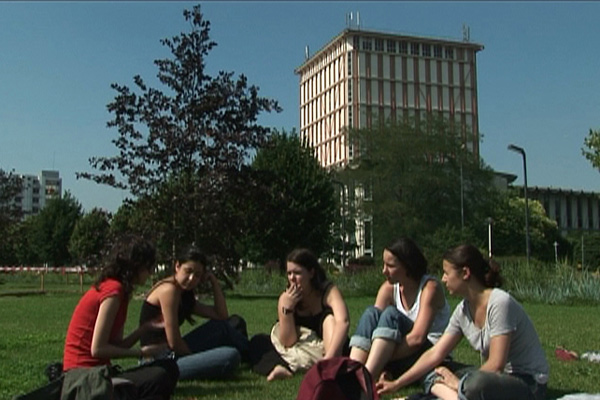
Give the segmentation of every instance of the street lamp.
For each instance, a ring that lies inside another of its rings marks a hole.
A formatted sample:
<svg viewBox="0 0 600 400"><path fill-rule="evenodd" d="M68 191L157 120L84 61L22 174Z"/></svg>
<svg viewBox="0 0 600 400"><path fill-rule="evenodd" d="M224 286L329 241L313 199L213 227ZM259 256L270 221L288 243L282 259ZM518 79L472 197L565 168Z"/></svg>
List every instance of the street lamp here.
<svg viewBox="0 0 600 400"><path fill-rule="evenodd" d="M521 147L517 146L513 144L509 144L507 148L511 151L521 154L523 160L524 180L524 187L525 209L525 218L526 240L526 251L527 263L529 266L530 256L530 249L529 226L529 209L528 205L527 184L527 178L526 155L525 150Z"/></svg>
<svg viewBox="0 0 600 400"><path fill-rule="evenodd" d="M336 180L332 180L332 183L339 185L341 193L342 199L342 206L340 211L342 218L342 252L341 256L342 272L345 268L346 256L346 226L345 228L346 222L346 186L343 182Z"/></svg>

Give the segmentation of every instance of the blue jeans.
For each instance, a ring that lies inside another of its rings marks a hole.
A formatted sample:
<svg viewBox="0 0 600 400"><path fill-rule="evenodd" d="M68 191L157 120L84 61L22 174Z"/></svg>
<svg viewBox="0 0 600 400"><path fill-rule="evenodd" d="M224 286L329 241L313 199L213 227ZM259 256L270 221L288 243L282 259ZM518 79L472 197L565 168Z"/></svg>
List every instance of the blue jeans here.
<svg viewBox="0 0 600 400"><path fill-rule="evenodd" d="M179 380L204 379L216 379L223 378L231 375L239 365L242 359L247 357L249 346L248 338L234 328L228 320L223 321L211 320L186 334L183 338L192 353L188 355L177 358L177 362L180 372Z"/></svg>
<svg viewBox="0 0 600 400"><path fill-rule="evenodd" d="M394 306L388 306L382 311L371 305L365 310L360 319L355 333L350 340L350 347L357 347L369 353L372 341L377 338L382 338L400 343L407 334L412 330L414 323L407 316L403 314ZM423 352L424 352L433 345L427 339L420 348L414 353L404 358L390 360L384 367L387 372L391 373L393 377L399 376L413 365Z"/></svg>
<svg viewBox="0 0 600 400"><path fill-rule="evenodd" d="M356 330L350 341L350 347L357 347L367 352L370 351L372 340L379 337L394 341L399 344L405 336L409 333L413 326L413 321L403 314L394 306L388 306L383 311L373 306L369 306L363 313L360 319Z"/></svg>
<svg viewBox="0 0 600 400"><path fill-rule="evenodd" d="M520 400L540 400L545 399L547 384L538 384L532 376L528 375L499 373L495 373L480 371L475 367L455 362L451 362L442 364L452 371L459 379L458 396L460 400L478 400L482 399L495 400L509 399ZM425 379L425 392L430 393L432 387L437 377L437 373L433 370Z"/></svg>

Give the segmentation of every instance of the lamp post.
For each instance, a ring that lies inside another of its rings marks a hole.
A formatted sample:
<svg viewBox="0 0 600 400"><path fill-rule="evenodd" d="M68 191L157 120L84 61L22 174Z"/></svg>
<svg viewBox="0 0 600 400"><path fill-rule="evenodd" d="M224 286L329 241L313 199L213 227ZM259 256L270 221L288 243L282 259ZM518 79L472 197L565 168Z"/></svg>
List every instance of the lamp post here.
<svg viewBox="0 0 600 400"><path fill-rule="evenodd" d="M342 199L342 203L340 213L341 211L342 223L342 249L341 256L342 272L345 268L346 256L346 226L345 228L346 222L346 186L343 182L336 180L332 180L332 183L339 185L341 193Z"/></svg>
<svg viewBox="0 0 600 400"><path fill-rule="evenodd" d="M528 205L527 184L527 178L526 155L525 150L521 147L517 146L513 144L509 144L507 148L511 151L521 154L523 160L524 180L524 187L525 209L525 218L526 240L526 251L527 263L529 266L530 256L530 249L529 226L529 209Z"/></svg>

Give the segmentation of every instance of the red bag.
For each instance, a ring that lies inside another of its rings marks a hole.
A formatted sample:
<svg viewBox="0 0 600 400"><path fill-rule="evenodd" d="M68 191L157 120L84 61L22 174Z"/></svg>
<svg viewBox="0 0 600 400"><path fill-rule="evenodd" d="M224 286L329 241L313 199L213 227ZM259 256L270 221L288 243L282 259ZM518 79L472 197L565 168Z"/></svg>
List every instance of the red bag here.
<svg viewBox="0 0 600 400"><path fill-rule="evenodd" d="M371 375L364 365L347 357L336 357L330 359L322 360L313 365L307 372L301 383L296 400L379 400Z"/></svg>

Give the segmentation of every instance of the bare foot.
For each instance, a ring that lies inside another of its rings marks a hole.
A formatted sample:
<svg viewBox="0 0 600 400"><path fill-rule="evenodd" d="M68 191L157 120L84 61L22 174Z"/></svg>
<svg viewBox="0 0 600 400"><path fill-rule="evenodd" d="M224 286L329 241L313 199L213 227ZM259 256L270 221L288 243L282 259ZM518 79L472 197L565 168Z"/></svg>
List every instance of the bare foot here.
<svg viewBox="0 0 600 400"><path fill-rule="evenodd" d="M270 373L267 378L267 381L272 381L278 379L283 379L292 377L293 375L289 370L284 367L280 365L276 365Z"/></svg>

